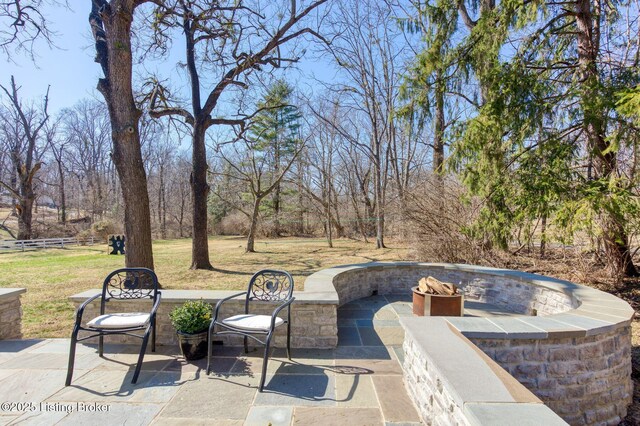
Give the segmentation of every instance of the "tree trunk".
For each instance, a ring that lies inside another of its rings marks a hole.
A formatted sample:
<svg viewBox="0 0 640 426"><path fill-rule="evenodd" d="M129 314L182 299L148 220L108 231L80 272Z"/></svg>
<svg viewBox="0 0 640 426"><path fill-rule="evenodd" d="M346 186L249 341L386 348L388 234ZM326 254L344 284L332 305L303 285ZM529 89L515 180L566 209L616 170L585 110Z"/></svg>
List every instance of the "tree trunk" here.
<svg viewBox="0 0 640 426"><path fill-rule="evenodd" d="M366 235L370 237L375 234L375 224L372 222L375 218L375 208L369 196L368 187L369 177L362 179L358 178L359 187L362 197L365 208L363 222L366 231Z"/></svg>
<svg viewBox="0 0 640 426"><path fill-rule="evenodd" d="M540 253L540 257L543 259L546 253L547 233L547 214L545 213L544 212L541 221L541 234Z"/></svg>
<svg viewBox="0 0 640 426"><path fill-rule="evenodd" d="M444 133L445 123L444 100L444 95L445 89L441 70L436 73L435 97L436 99L436 105L434 125L433 163L433 170L436 175L441 175L444 167Z"/></svg>
<svg viewBox="0 0 640 426"><path fill-rule="evenodd" d="M32 237L32 215L34 200L35 198L33 192L29 191L23 195L17 208L18 216L18 233L17 240L30 240Z"/></svg>
<svg viewBox="0 0 640 426"><path fill-rule="evenodd" d="M97 55L96 60L101 64L105 77L99 80L98 89L104 97L109 111L113 144L112 157L119 177L124 206L124 225L126 238L125 261L127 267L143 267L154 268L152 246L149 201L147 189L147 180L141 152L139 126L141 112L136 106L133 95L132 80L131 26L135 2L131 0L115 0L100 7L101 2L93 0L90 20L96 44Z"/></svg>
<svg viewBox="0 0 640 426"><path fill-rule="evenodd" d="M246 252L251 252L251 253L255 252L254 244L255 240L255 235L257 228L258 220L259 208L261 201L261 197L256 197L254 201L253 211L252 212L251 223L248 235L247 240Z"/></svg>
<svg viewBox="0 0 640 426"><path fill-rule="evenodd" d="M181 192L180 190L181 195L180 208L178 221L179 223L179 232L180 238L183 238L184 236L183 228L184 216L186 200L186 195L187 195L183 185L181 183L180 188L181 186Z"/></svg>
<svg viewBox="0 0 640 426"><path fill-rule="evenodd" d="M273 198L274 220L274 235L277 239L281 234L280 223L280 212L281 190L281 186L279 181L274 188ZM280 172L280 160L281 162L280 143L279 138L276 138L274 148L274 176L278 176ZM276 126L276 134L279 134L278 128Z"/></svg>
<svg viewBox="0 0 640 426"><path fill-rule="evenodd" d="M593 152L593 171L596 179L610 180L614 177L617 165L617 151L611 149L611 144L606 136L605 112L601 104L598 100L600 96L598 92L599 80L597 65L600 42L600 27L599 22L602 5L599 1L594 2L593 6L596 11L595 17L591 8L593 3L588 0L577 0L576 5L576 18L578 49L578 57L580 66L582 90L582 105L584 116L583 128L587 138L589 151ZM603 212L601 216L602 239L604 244L607 266L614 276L637 276L638 272L634 265L631 257L627 233L624 226L624 218L620 215L613 212Z"/></svg>
<svg viewBox="0 0 640 426"><path fill-rule="evenodd" d="M66 224L67 217L66 216L66 202L65 185L64 172L61 161L58 161L58 170L60 177L59 182L60 188L60 202L61 214L60 219L61 223Z"/></svg>
<svg viewBox="0 0 640 426"><path fill-rule="evenodd" d="M167 227L167 215L166 192L166 185L163 178L161 181L161 196L160 196L162 203L161 227L161 237L166 240L167 237L167 231L166 233Z"/></svg>
<svg viewBox="0 0 640 426"><path fill-rule="evenodd" d="M207 167L205 139L206 126L202 122L196 121L193 130L193 146L192 157L193 163L191 177L190 181L192 190L193 200L193 225L192 248L192 262L191 269L213 269L209 259L208 238L207 201L210 188L207 182Z"/></svg>
<svg viewBox="0 0 640 426"><path fill-rule="evenodd" d="M17 173L18 167L19 155L19 151L15 151L11 154L13 169L12 167L10 181L11 189L17 191L18 179ZM16 207L17 205L17 201L12 192L11 201L12 210L11 214L14 216L17 216L17 211Z"/></svg>
<svg viewBox="0 0 640 426"><path fill-rule="evenodd" d="M101 176L94 170L95 175L97 192L96 207L97 213L99 220L102 220L103 216L103 210L104 202L103 189L102 187Z"/></svg>
<svg viewBox="0 0 640 426"><path fill-rule="evenodd" d="M160 235L161 239L167 239L166 230L166 207L165 186L164 169L164 165L161 163L159 166L159 176L158 199L158 221L160 228Z"/></svg>
<svg viewBox="0 0 640 426"><path fill-rule="evenodd" d="M332 229L333 227L332 222L332 218L330 202L330 198L327 196L324 204L325 224L325 231L328 244L329 248L333 248L333 240ZM324 195L322 199L325 199Z"/></svg>
<svg viewBox="0 0 640 426"><path fill-rule="evenodd" d="M356 224L357 228L360 232L363 237L365 243L368 243L368 239L367 230L365 224L362 219L358 206L358 202L357 197L354 191L350 191L352 203L356 217Z"/></svg>
<svg viewBox="0 0 640 426"><path fill-rule="evenodd" d="M91 203L91 222L93 223L95 222L95 218L97 201L96 193L93 181L93 178L91 177L91 173L89 173L88 180L88 186L91 199L90 201Z"/></svg>
<svg viewBox="0 0 640 426"><path fill-rule="evenodd" d="M330 203L333 209L333 223L336 230L336 234L337 238L341 238L346 236L345 229L341 222L339 211L339 207L336 190L333 187L332 181L329 188L330 193L329 197Z"/></svg>
<svg viewBox="0 0 640 426"><path fill-rule="evenodd" d="M298 205L296 210L297 216L295 227L297 236L301 236L304 235L304 204L303 187L304 183L303 178L303 173L302 160L299 160L298 165L297 187L298 193Z"/></svg>
<svg viewBox="0 0 640 426"><path fill-rule="evenodd" d="M162 182L161 184L161 179L160 177L160 182L158 186L157 197L157 203L156 210L157 216L156 214L158 226L161 226L161 221L162 217L161 213L162 209L162 192L161 188ZM162 235L160 238L163 239Z"/></svg>
<svg viewBox="0 0 640 426"><path fill-rule="evenodd" d="M27 149L27 158L26 163L19 162L20 166L18 171L19 187L19 193L20 197L17 204L16 209L18 217L18 226L19 224L18 237L19 240L28 240L32 238L32 226L33 208L36 197L33 188L33 179L41 167L42 163L38 162L31 168L33 151L33 146L35 146L35 140Z"/></svg>
<svg viewBox="0 0 640 426"><path fill-rule="evenodd" d="M384 213L378 210L376 218L376 249L386 248L384 241L384 220L385 222ZM382 208L382 203L377 201L377 210Z"/></svg>
<svg viewBox="0 0 640 426"><path fill-rule="evenodd" d="M375 195L376 223L376 249L386 248L384 241L384 205L382 185L382 174L380 164L380 156L375 157L376 164L374 164L375 169L374 180Z"/></svg>
<svg viewBox="0 0 640 426"><path fill-rule="evenodd" d="M124 224L126 238L125 261L127 267L145 267L150 269L154 268L153 259L150 216L149 201L146 182L146 174L142 162L142 157L135 158L135 148L131 146L137 141L137 120L134 125L136 134L126 137L114 136L114 147L113 158L120 177L124 208Z"/></svg>

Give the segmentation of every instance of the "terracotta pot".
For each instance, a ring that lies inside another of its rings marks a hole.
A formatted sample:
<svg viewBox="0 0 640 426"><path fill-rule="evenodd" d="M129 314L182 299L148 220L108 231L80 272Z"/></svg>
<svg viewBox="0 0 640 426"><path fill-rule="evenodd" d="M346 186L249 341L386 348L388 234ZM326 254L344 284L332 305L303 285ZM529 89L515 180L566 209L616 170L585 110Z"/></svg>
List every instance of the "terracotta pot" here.
<svg viewBox="0 0 640 426"><path fill-rule="evenodd" d="M187 361L196 360L204 358L207 354L208 331L204 331L199 333L191 334L184 333L177 331L177 333L180 349L183 356Z"/></svg>

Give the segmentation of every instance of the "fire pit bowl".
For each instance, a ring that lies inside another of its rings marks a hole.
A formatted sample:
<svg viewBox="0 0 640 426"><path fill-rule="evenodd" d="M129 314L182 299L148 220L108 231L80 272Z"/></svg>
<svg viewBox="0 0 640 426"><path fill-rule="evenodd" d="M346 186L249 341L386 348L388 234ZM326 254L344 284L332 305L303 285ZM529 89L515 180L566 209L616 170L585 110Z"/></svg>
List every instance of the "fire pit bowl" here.
<svg viewBox="0 0 640 426"><path fill-rule="evenodd" d="M417 316L464 316L464 294L460 293L452 295L445 295L429 294L421 292L417 287L412 287L413 299L413 314Z"/></svg>

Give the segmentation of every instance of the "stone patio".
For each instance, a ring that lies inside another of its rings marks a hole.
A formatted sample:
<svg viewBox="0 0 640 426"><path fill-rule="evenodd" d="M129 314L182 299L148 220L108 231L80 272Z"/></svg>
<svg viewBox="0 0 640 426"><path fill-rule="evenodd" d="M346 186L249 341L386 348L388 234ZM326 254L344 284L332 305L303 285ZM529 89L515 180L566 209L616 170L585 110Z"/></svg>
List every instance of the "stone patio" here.
<svg viewBox="0 0 640 426"><path fill-rule="evenodd" d="M404 333L398 318L412 315L410 302L405 296L371 296L346 304L338 310L339 346L334 350L292 349L292 361L287 360L282 350L276 348L269 363L265 392L256 392L262 361L260 349L245 355L240 348L215 346L214 375L205 376L206 359L188 364L182 361L176 347L159 347L157 353L147 353L138 385L131 385L130 380L137 355L136 346L106 345L105 359L98 358L95 347L79 345L73 384L64 388L69 343L67 339L0 341L0 403L15 403L0 407L0 424L126 424L290 425L294 424L343 425L405 425L420 424L421 420L404 386L402 372ZM508 313L484 304L468 304L467 315L503 315Z"/></svg>

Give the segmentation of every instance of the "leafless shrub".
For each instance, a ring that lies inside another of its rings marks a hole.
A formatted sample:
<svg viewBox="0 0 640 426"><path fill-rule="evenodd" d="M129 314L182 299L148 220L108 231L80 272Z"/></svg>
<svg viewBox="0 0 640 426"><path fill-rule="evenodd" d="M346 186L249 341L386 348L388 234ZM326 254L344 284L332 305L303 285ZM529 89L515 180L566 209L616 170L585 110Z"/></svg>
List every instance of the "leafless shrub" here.
<svg viewBox="0 0 640 426"><path fill-rule="evenodd" d="M218 223L214 227L214 232L218 235L247 235L249 228L250 223L246 216L240 212L237 211L226 216Z"/></svg>
<svg viewBox="0 0 640 426"><path fill-rule="evenodd" d="M495 264L497 260L490 248L485 247L465 233L465 228L476 219L476 207L473 202L464 201L462 197L464 189L455 179L430 175L424 179L422 184L413 188L407 196L407 215L408 224L411 230L409 234L412 239L413 255L419 261L477 264Z"/></svg>
<svg viewBox="0 0 640 426"><path fill-rule="evenodd" d="M109 235L118 233L122 233L122 229L118 226L112 222L107 220L96 222L91 226L91 235L98 237L107 241Z"/></svg>

